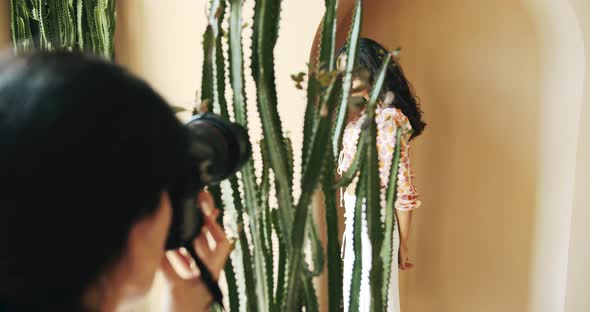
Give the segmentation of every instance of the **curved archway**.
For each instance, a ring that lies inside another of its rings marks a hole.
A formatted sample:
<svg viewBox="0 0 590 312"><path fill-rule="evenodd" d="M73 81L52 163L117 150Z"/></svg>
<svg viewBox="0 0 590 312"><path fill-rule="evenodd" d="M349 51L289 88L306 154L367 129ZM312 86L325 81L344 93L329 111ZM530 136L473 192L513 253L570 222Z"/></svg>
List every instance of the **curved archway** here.
<svg viewBox="0 0 590 312"><path fill-rule="evenodd" d="M568 263L568 251L570 240L572 210L574 198L574 190L579 122L583 99L586 58L582 31L575 11L570 2L536 1L523 1L528 8L535 23L541 56L541 90L538 141L538 150L539 160L537 168L538 175L536 225L534 240L534 256L531 260L531 282L530 311L563 311L565 304Z"/></svg>
<svg viewBox="0 0 590 312"><path fill-rule="evenodd" d="M585 45L586 67L585 65L584 97L580 115L576 172L575 191L573 206L568 261L567 283L565 303L565 311L590 311L590 298L587 294L587 282L590 278L590 271L587 265L590 260L590 246L587 241L590 231L586 223L590 218L590 192L590 165L588 161L590 157L590 76L590 50L588 46L590 42L590 2L581 0L570 0L579 24Z"/></svg>

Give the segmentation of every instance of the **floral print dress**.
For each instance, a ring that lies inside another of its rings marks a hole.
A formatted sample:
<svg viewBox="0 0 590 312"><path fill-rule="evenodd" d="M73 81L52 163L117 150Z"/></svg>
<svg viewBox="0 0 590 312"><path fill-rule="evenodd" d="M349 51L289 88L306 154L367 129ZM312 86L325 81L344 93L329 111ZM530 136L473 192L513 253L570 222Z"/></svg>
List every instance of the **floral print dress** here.
<svg viewBox="0 0 590 312"><path fill-rule="evenodd" d="M385 108L377 107L375 114L375 119L377 127L377 146L379 161L379 174L382 186L388 185L391 165L393 160L396 143L396 135L397 129L402 129L399 172L398 176L397 199L395 203L395 209L402 211L409 211L417 208L422 204L413 182L414 175L410 163L410 140L412 132L412 128L408 119L399 109L391 107ZM344 274L343 288L345 312L349 311L349 299L354 259L352 235L354 212L356 200L355 196L348 191L340 198L344 200L345 212L345 228L343 242ZM363 204L361 237L362 255L362 272L359 311L369 311L370 305L370 294L369 275L371 267L371 247L366 222L365 207ZM354 158L362 126L367 116L363 114L356 120L349 122L345 130L343 140L343 147L340 154L338 170L341 175L349 168ZM394 312L400 312L399 301L398 272L396 264L391 271L387 307L387 311ZM394 245L392 259L396 259L399 246L399 231L394 231Z"/></svg>

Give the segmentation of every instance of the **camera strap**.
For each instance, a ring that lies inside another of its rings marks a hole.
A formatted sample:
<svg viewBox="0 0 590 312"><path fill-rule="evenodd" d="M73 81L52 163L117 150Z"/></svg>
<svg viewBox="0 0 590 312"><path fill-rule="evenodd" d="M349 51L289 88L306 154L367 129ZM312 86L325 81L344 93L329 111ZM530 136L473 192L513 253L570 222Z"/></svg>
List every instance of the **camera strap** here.
<svg viewBox="0 0 590 312"><path fill-rule="evenodd" d="M204 263L196 253L191 243L188 243L184 246L195 262L196 265L200 272L201 277L212 296L213 296L214 302L218 304L223 311L225 311L223 304L223 294L218 284L214 279L212 274L209 270Z"/></svg>

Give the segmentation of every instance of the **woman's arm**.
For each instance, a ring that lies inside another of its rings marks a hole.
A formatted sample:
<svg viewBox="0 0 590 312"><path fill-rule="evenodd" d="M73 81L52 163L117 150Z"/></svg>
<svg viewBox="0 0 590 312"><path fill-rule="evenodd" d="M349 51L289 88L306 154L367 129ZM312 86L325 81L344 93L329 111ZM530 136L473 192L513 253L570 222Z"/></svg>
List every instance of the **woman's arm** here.
<svg viewBox="0 0 590 312"><path fill-rule="evenodd" d="M408 262L408 248L411 230L413 211L421 205L418 194L413 183L414 176L410 161L410 146L411 126L408 119L398 110L387 108L380 112L382 118L379 119L378 130L379 142L382 143L378 145L379 153L379 158L382 163L380 166L380 178L383 186L388 185L391 167L394 157L393 152L399 143L400 149L400 154L399 167L397 171L397 186L396 193L397 197L394 207L388 207L388 209L394 209L397 217L398 229L400 239L399 260L399 268L403 270L412 268L414 265ZM401 142L397 142L396 135L398 129L402 130Z"/></svg>
<svg viewBox="0 0 590 312"><path fill-rule="evenodd" d="M400 239L400 247L398 256L398 260L399 268L402 270L411 269L415 265L409 262L408 247L409 238L411 230L411 226L413 214L413 210L407 211L396 210L398 224L398 228Z"/></svg>
<svg viewBox="0 0 590 312"><path fill-rule="evenodd" d="M398 191L397 189L398 198L395 205L400 241L400 247L398 257L399 269L404 270L414 268L414 264L409 262L409 243L413 213L413 210L419 207L422 204L418 198L418 194L414 186L413 181L414 175L410 163L410 152L409 137L401 142L401 155L398 177Z"/></svg>

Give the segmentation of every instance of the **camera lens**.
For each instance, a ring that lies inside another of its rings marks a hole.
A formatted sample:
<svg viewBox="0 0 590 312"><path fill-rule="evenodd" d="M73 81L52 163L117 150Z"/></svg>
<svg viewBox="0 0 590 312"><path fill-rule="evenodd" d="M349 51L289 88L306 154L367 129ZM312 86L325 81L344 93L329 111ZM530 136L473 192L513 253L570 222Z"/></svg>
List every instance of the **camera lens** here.
<svg viewBox="0 0 590 312"><path fill-rule="evenodd" d="M196 194L206 186L215 185L235 174L251 157L251 146L246 129L238 124L230 122L212 113L205 113L194 116L187 124L189 143L189 154L191 166L186 175L180 178L180 184L176 190L170 192L173 208L173 214L172 223L167 243L167 249L176 249L188 243L200 233L202 226L202 213L196 202Z"/></svg>
<svg viewBox="0 0 590 312"><path fill-rule="evenodd" d="M246 130L240 125L223 120L221 117L210 113L195 115L186 125L189 129L191 142L190 151L191 157L194 159L200 173L201 183L205 185L214 185L229 177L239 170L250 157L251 153L251 147Z"/></svg>

